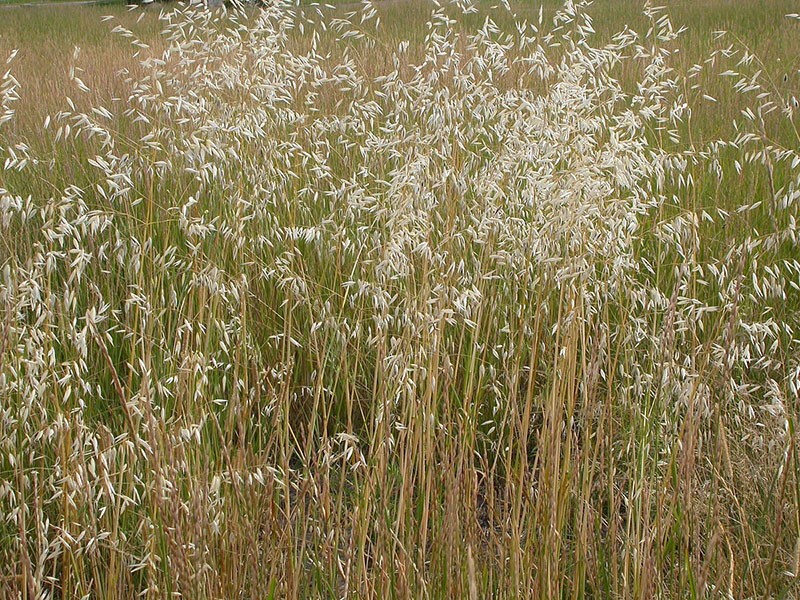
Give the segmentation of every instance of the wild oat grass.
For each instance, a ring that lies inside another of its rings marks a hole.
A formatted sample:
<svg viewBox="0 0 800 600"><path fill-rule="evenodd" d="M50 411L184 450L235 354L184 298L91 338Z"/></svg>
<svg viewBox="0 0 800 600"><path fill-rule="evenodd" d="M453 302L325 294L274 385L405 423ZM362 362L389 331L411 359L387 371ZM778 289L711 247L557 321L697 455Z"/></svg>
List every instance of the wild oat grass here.
<svg viewBox="0 0 800 600"><path fill-rule="evenodd" d="M70 98L35 126L14 121L28 82L14 77L14 56L0 84L0 227L0 592L4 597L389 598L793 597L800 559L800 499L795 428L800 372L797 335L800 288L797 230L800 167L793 65L783 82L740 36L719 34L697 61L686 62L682 34L664 10L648 6L625 27L595 33L589 5L568 2L556 12L519 21L506 9L458 1L412 9L427 14L424 28L404 30L368 1L352 11L283 5L213 13L187 6L164 8L158 45L138 41L126 21L116 29L137 53L108 94L92 90L90 66L78 56L69 68Z"/></svg>

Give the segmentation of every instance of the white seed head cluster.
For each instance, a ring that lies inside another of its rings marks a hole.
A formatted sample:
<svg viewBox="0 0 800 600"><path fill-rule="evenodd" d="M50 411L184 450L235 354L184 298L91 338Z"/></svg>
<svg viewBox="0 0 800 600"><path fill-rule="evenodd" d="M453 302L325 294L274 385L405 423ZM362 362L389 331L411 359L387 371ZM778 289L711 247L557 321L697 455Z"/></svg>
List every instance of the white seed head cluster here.
<svg viewBox="0 0 800 600"><path fill-rule="evenodd" d="M230 532L246 523L255 546L270 546L263 533L292 527L293 536L273 538L277 556L302 556L306 566L337 564L344 585L353 585L354 551L384 538L369 525L384 510L394 464L411 486L425 485L426 466L483 453L487 465L526 446L515 423L530 420L530 438L540 435L541 466L602 414L636 414L653 439L620 436L607 452L650 457L655 472L666 473L688 425L718 418L745 435L747 448L781 459L800 382L797 340L800 263L796 258L800 152L772 134L794 126L797 109L765 80L747 51L731 45L685 74L672 69L680 34L661 10L647 9L647 34L625 29L599 44L586 5L568 1L550 25L517 21L498 8L471 29L478 7L462 2L436 4L421 42L384 34L376 7L367 1L351 13L275 3L220 12L187 5L162 11L166 50L157 54L120 25L141 60L128 74L129 97L85 111L77 99L44 123L52 156L10 133L15 103L24 90L8 71L0 83L0 383L0 556L33 594L52 598L61 576L70 576L75 594L101 595L113 575L139 592L163 595L173 583L187 597L211 597L226 552L243 552ZM695 140L692 129L703 75L718 71L748 101L730 138ZM708 180L730 190L743 174L757 173L759 195L722 204L707 191ZM548 482L531 467L525 494L538 499ZM70 74L78 95L89 93L77 67ZM381 558L368 568L362 555L361 578L377 577ZM556 436L536 432L566 414ZM346 511L347 495L352 486L364 495Z"/></svg>

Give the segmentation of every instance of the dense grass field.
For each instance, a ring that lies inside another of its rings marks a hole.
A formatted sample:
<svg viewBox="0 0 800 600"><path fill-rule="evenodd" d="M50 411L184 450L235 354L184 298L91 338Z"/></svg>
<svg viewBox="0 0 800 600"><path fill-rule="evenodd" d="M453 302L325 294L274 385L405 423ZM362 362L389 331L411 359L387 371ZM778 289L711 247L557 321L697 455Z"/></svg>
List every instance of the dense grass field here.
<svg viewBox="0 0 800 600"><path fill-rule="evenodd" d="M800 472L796 432L800 386L800 133L800 20L791 1L678 0L659 8L630 0L583 3L394 0L323 8L307 2L211 13L175 3L130 11L121 5L0 8L0 312L0 598L790 598L800 596Z"/></svg>

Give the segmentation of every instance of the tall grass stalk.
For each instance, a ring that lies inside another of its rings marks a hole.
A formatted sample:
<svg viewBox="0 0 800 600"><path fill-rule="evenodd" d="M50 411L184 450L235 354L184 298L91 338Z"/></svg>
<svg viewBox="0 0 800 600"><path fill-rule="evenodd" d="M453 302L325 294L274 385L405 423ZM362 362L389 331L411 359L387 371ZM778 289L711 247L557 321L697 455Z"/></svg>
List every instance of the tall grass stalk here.
<svg viewBox="0 0 800 600"><path fill-rule="evenodd" d="M705 62L681 64L681 31L661 8L644 7L641 29L596 35L588 3L567 2L551 19L518 20L506 9L456 1L432 5L422 40L386 27L372 2L350 12L279 4L217 13L186 5L162 11L163 40L153 48L120 24L115 30L134 45L122 95L106 104L85 82L79 56L69 74L75 91L31 138L13 119L26 85L8 72L0 82L0 472L0 595L9 597L390 598L784 597L795 593L800 559L800 503L795 424L800 376L797 333L800 284L797 231L800 167L795 100L741 40L721 35ZM732 127L703 128L716 97L724 93L736 110Z"/></svg>

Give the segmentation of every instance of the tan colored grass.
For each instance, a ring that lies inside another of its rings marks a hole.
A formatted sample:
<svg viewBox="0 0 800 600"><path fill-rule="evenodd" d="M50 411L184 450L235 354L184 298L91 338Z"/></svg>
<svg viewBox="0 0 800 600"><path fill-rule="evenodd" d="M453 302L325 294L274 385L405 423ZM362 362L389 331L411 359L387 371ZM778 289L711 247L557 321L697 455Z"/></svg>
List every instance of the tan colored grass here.
<svg viewBox="0 0 800 600"><path fill-rule="evenodd" d="M365 5L350 16L344 8L317 15L283 5L221 14L180 6L148 13L136 29L129 16L117 17L151 46L145 53L92 32L80 55L49 65L25 48L0 84L0 228L0 595L11 597L370 598L774 597L794 594L800 535L795 420L800 374L797 343L800 267L797 262L798 141L792 83L777 81L771 42L753 52L745 34L678 33L664 10L648 9L617 25L608 7L572 6L529 14L527 29L504 9L451 2L439 8ZM761 16L744 10L741 22L758 31ZM797 33L787 18L773 41Z"/></svg>

